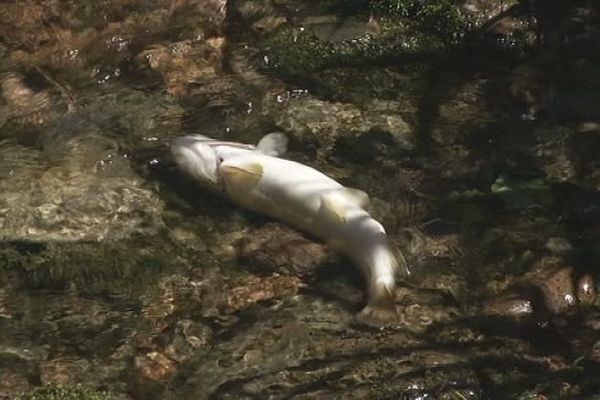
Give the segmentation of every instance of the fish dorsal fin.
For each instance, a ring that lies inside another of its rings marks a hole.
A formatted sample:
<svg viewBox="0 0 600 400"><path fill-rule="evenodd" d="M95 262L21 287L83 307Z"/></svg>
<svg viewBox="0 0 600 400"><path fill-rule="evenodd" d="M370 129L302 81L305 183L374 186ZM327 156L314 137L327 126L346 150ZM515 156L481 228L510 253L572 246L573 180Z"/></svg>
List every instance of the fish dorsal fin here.
<svg viewBox="0 0 600 400"><path fill-rule="evenodd" d="M349 199L352 203L356 204L362 208L366 208L369 207L370 199L367 193L361 190L354 188L344 187L342 190L343 195Z"/></svg>
<svg viewBox="0 0 600 400"><path fill-rule="evenodd" d="M321 217L328 221L332 222L337 225L346 223L346 212L345 207L346 205L342 198L336 193L326 193L321 195L321 203L319 212Z"/></svg>
<svg viewBox="0 0 600 400"><path fill-rule="evenodd" d="M267 155L274 156L279 156L283 155L287 151L288 139L286 135L282 133L278 132L274 132L264 136L258 143L256 147L261 152Z"/></svg>

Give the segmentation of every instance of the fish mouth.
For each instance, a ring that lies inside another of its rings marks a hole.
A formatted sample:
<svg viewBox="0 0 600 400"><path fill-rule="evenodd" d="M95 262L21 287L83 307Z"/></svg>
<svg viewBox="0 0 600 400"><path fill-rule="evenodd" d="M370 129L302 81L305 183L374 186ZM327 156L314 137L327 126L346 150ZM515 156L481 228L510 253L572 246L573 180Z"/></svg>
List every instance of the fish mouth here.
<svg viewBox="0 0 600 400"><path fill-rule="evenodd" d="M218 167L218 161L214 147L210 146L210 139L206 139L202 137L188 136L183 136L174 140L170 147L175 162L182 171L194 178L201 184L211 186L219 186L219 177L216 172Z"/></svg>
<svg viewBox="0 0 600 400"><path fill-rule="evenodd" d="M219 172L219 168L225 157L230 153L229 149L235 152L239 150L254 150L256 146L240 143L217 140L201 135L186 135L175 139L171 145L171 152L177 165L183 171L205 186L212 186L213 188L220 188L223 184L223 178Z"/></svg>

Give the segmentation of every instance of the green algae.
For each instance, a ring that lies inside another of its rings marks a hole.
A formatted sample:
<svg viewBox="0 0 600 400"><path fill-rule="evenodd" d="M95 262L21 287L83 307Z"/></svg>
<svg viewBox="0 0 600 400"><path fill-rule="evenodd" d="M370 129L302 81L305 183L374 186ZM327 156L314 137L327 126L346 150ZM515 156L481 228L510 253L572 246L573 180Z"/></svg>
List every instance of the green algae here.
<svg viewBox="0 0 600 400"><path fill-rule="evenodd" d="M27 286L61 288L71 288L95 286L109 286L114 285L115 281L135 281L142 277L149 277L164 271L170 260L168 255L163 255L155 249L156 244L150 243L143 247L138 240L134 251L130 250L132 245L125 242L83 243L54 243L37 245L33 244L24 244L20 246L24 253L17 253L6 248L2 258L9 268L22 276Z"/></svg>
<svg viewBox="0 0 600 400"><path fill-rule="evenodd" d="M387 15L409 22L413 31L419 31L434 35L447 43L457 43L464 38L467 33L474 28L477 20L475 15L461 6L460 2L452 0L446 0L427 2L416 0L373 0L371 3L372 10L377 15Z"/></svg>
<svg viewBox="0 0 600 400"><path fill-rule="evenodd" d="M37 388L28 393L21 395L16 398L18 400L113 400L114 398L110 393L102 391L98 391L89 387L79 384L71 384L65 385L49 384Z"/></svg>
<svg viewBox="0 0 600 400"><path fill-rule="evenodd" d="M283 27L261 44L262 48L269 58L267 66L288 75L298 77L304 77L308 74L327 69L351 65L355 67L359 66L385 64L395 61L410 60L425 58L444 50L444 44L431 36L423 34L409 35L404 24L388 21L382 21L382 35L376 38L367 35L355 39L334 43L322 40L308 29L303 29L291 27Z"/></svg>

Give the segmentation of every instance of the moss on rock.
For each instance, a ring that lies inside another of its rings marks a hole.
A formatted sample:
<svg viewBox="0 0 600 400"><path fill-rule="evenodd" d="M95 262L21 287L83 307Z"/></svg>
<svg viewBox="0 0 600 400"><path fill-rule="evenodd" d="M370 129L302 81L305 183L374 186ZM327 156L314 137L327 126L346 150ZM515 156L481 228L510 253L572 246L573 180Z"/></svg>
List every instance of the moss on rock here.
<svg viewBox="0 0 600 400"><path fill-rule="evenodd" d="M405 23L397 23L391 20L382 20L382 33L376 38L368 34L353 39L345 40L335 43L320 39L315 33L310 30L288 26L283 27L263 42L262 48L268 55L267 67L275 69L282 73L298 77L303 77L308 74L325 69L351 65L365 65L383 63L393 60L405 59L426 56L445 49L445 44L433 36L424 34L409 34Z"/></svg>
<svg viewBox="0 0 600 400"><path fill-rule="evenodd" d="M98 391L80 384L57 385L52 384L39 387L16 398L19 400L110 400L115 398L110 394L103 391Z"/></svg>

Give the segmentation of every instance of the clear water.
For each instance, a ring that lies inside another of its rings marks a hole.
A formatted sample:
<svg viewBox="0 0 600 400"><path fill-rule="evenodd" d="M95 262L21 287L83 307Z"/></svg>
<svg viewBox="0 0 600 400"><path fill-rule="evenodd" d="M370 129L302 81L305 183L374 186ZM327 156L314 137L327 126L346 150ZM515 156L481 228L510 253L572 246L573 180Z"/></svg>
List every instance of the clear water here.
<svg viewBox="0 0 600 400"><path fill-rule="evenodd" d="M41 385L80 383L124 399L360 398L405 399L590 398L600 391L597 377L599 316L596 289L600 208L598 63L584 39L596 33L593 7L570 10L583 19L583 32L571 27L563 35L582 40L566 47L511 48L510 39L502 49L452 47L424 58L359 58L352 48L386 35L385 18L370 24L368 3L313 8L303 2L232 2L226 15L215 1L130 1L0 4L0 83L0 392L10 398ZM289 157L319 168L349 186L357 187L372 195L373 212L405 254L414 274L398 286L397 302L403 316L396 326L380 330L360 325L353 319L364 303L363 279L350 263L287 226L237 208L223 198L207 193L179 173L169 159L168 144L174 137L191 132L252 143L270 131L285 131L292 139ZM301 71L272 65L282 51L263 41L285 26L311 28L322 41L336 44L341 62Z"/></svg>

